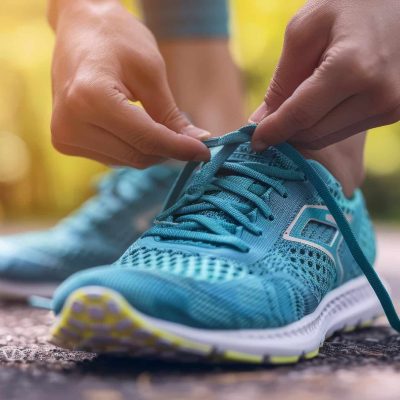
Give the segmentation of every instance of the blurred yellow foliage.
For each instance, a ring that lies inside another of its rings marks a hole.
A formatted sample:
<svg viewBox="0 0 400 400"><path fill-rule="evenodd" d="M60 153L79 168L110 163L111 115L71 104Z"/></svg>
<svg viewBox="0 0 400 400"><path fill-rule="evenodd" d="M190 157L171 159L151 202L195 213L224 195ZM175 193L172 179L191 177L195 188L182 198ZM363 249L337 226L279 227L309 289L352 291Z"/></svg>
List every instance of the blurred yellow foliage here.
<svg viewBox="0 0 400 400"><path fill-rule="evenodd" d="M50 70L53 35L46 21L46 0L1 0L0 5L0 147L0 208L4 207L8 215L27 215L33 213L44 215L63 212L74 207L90 193L89 182L92 176L105 168L91 161L59 155L51 146L49 127L51 108ZM233 33L232 48L236 61L243 70L248 84L248 112L256 107L261 100L279 57L286 23L299 7L303 4L303 0L231 0ZM400 169L400 129L398 124L388 127L383 127L370 134L367 147L367 167L377 174L389 174ZM138 7L124 1L131 11L137 12Z"/></svg>

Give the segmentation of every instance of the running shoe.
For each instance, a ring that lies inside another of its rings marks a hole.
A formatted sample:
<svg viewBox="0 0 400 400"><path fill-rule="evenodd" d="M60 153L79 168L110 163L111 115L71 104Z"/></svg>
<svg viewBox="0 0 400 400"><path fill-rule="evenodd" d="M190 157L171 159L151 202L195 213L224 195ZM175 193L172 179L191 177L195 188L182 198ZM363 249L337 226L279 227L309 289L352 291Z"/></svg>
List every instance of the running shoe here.
<svg viewBox="0 0 400 400"><path fill-rule="evenodd" d="M113 262L118 259L133 241L150 226L153 218L161 209L166 196L178 173L177 167L164 165L154 167L144 171L127 168L118 168L113 170L100 180L97 195L88 201L76 212L48 230L7 236L0 238L0 298L24 299L32 295L51 296L57 286L70 275L83 269Z"/></svg>
<svg viewBox="0 0 400 400"><path fill-rule="evenodd" d="M52 342L62 347L105 353L119 353L185 359L189 357L253 363L291 363L316 356L325 339L338 330L349 330L367 325L382 312L382 307L368 281L377 278L371 266L375 259L375 235L361 191L357 189L351 198L346 198L339 183L324 166L313 160L306 161L296 150L286 144L258 153L251 151L250 139L255 126L251 125L227 135L207 141L210 147L215 147L211 160L196 170L194 165L189 165L178 180L165 209L156 219L153 226L112 265L83 271L69 278L56 292L53 305L56 318L52 331ZM381 296L388 295L378 279L374 286ZM360 244L363 256L357 254Z"/></svg>

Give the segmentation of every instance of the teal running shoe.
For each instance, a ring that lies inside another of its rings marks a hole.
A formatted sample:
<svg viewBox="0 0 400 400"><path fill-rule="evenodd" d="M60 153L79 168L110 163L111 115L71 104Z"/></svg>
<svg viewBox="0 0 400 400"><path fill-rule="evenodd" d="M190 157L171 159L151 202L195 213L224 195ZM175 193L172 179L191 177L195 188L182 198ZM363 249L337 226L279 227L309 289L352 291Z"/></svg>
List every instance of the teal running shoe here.
<svg viewBox="0 0 400 400"><path fill-rule="evenodd" d="M162 165L142 171L125 168L119 168L112 171L100 181L98 193L95 197L89 200L76 212L49 230L7 236L0 238L0 298L24 299L32 295L51 296L57 286L70 275L83 269L113 262L120 257L130 244L140 236L151 224L152 219L160 210L167 194L178 174L178 167Z"/></svg>
<svg viewBox="0 0 400 400"><path fill-rule="evenodd" d="M62 347L105 353L118 353L164 357L206 357L215 360L263 363L290 363L316 356L325 338L339 330L365 326L382 313L382 307L369 282L385 302L387 293L371 266L375 259L375 236L361 191L357 190L352 198L346 198L338 181L318 161L307 161L286 143L257 154L251 150L250 139L255 126L251 125L230 134L208 141L209 147L217 147L210 161L195 171L195 164L188 164L171 194L165 210L157 218L153 226L136 241L114 265L83 271L69 278L56 291L53 306L57 317L51 333L52 342Z"/></svg>

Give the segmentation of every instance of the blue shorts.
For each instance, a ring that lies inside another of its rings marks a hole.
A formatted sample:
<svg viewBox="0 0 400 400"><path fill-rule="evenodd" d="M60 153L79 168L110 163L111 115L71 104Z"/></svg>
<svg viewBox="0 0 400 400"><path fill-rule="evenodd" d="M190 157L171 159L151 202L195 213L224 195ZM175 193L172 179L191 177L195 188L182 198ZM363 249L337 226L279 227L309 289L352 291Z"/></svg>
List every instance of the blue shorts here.
<svg viewBox="0 0 400 400"><path fill-rule="evenodd" d="M179 38L212 38L219 37L223 38L229 36L229 16L227 0L142 0L142 6L145 22L148 27L158 39Z"/></svg>

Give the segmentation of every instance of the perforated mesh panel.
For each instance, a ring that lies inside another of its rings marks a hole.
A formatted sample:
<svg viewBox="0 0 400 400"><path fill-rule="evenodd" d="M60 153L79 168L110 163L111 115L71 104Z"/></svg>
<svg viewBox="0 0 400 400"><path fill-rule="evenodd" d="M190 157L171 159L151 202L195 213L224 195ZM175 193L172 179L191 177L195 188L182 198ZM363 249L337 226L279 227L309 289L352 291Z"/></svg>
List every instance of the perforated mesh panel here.
<svg viewBox="0 0 400 400"><path fill-rule="evenodd" d="M199 280L205 280L210 282L225 281L241 277L245 275L245 270L240 264L230 261L210 256L202 256L198 254L188 253L171 250L162 250L142 247L123 257L119 263L122 266L134 266L137 268L154 271L162 271L181 276Z"/></svg>
<svg viewBox="0 0 400 400"><path fill-rule="evenodd" d="M302 237L310 240L314 240L322 243L329 244L332 240L337 230L335 227L315 221L309 221L303 229L301 233Z"/></svg>
<svg viewBox="0 0 400 400"><path fill-rule="evenodd" d="M280 241L272 251L263 259L251 266L252 273L262 276L268 281L272 277L287 277L287 281L297 282L297 284L287 285L286 290L286 294L291 298L294 305L294 314L299 318L315 309L317 302L321 300L326 293L333 288L336 278L336 270L333 261L321 251L304 245L300 245L294 242L284 241ZM305 288L299 291L299 284Z"/></svg>

